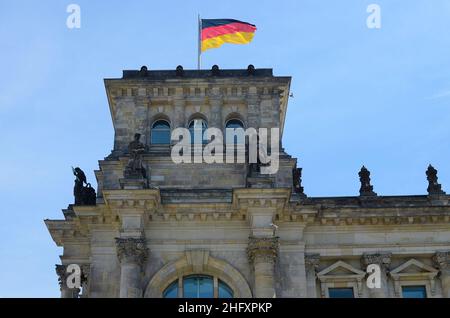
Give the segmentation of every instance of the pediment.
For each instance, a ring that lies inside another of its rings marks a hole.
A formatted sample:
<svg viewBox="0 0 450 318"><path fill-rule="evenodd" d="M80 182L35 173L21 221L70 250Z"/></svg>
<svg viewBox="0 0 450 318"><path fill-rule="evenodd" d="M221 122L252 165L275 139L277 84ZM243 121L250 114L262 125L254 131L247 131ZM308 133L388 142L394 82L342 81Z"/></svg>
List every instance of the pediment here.
<svg viewBox="0 0 450 318"><path fill-rule="evenodd" d="M438 270L434 268L415 259L410 259L390 272L392 276L393 275L412 274L426 273L424 274L437 274Z"/></svg>
<svg viewBox="0 0 450 318"><path fill-rule="evenodd" d="M390 272L390 276L395 280L394 286L395 294L399 297L401 294L401 281L413 282L417 282L419 284L429 284L431 293L433 296L435 293L435 278L439 271L434 268L415 259L410 259Z"/></svg>
<svg viewBox="0 0 450 318"><path fill-rule="evenodd" d="M319 278L323 278L337 276L364 276L365 272L355 268L349 264L343 261L339 261L335 263L319 272L317 275Z"/></svg>

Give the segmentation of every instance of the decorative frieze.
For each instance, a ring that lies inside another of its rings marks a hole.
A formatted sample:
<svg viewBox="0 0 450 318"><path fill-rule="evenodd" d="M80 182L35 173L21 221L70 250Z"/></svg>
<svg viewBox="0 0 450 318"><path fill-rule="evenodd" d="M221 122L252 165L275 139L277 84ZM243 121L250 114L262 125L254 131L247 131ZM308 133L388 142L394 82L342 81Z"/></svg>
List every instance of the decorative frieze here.
<svg viewBox="0 0 450 318"><path fill-rule="evenodd" d="M134 263L142 266L147 259L148 249L146 245L146 240L143 238L116 238L117 253L120 263Z"/></svg>
<svg viewBox="0 0 450 318"><path fill-rule="evenodd" d="M156 86L151 88L147 88L140 86L124 86L111 89L111 95L114 97L129 97L142 96L156 98L166 98L171 96L175 96L177 91L181 90L185 98L202 96L217 96L219 95L225 97L246 97L249 91L250 86L242 85L244 86L229 85L229 84L217 86L212 89L205 84L196 84L200 86L183 87L179 86ZM257 96L260 96L264 98L269 98L272 96L280 96L280 90L272 87L256 87ZM211 93L216 90L219 94Z"/></svg>
<svg viewBox="0 0 450 318"><path fill-rule="evenodd" d="M264 237L260 238L256 237L249 237L249 244L247 250L247 254L250 262L253 263L256 261L267 262L275 262L278 256L279 241L279 237Z"/></svg>
<svg viewBox="0 0 450 318"><path fill-rule="evenodd" d="M316 222L323 225L337 225L346 226L354 224L365 225L383 225L406 224L426 224L449 223L450 219L450 215L427 215L407 216L387 216L380 213L380 215L372 216L357 217L356 212L353 217L343 215L341 216L334 215L310 215L311 222ZM364 213L360 211L360 215ZM382 211L386 214L388 212Z"/></svg>

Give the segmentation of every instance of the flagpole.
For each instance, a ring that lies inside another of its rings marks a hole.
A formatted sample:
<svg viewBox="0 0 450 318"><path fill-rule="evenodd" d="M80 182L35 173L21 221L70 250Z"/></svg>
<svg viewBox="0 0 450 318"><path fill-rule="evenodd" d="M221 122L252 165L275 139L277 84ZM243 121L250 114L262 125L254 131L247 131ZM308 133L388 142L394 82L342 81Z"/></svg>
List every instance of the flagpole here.
<svg viewBox="0 0 450 318"><path fill-rule="evenodd" d="M202 28L200 15L198 13L198 70L200 70L201 66L201 30Z"/></svg>

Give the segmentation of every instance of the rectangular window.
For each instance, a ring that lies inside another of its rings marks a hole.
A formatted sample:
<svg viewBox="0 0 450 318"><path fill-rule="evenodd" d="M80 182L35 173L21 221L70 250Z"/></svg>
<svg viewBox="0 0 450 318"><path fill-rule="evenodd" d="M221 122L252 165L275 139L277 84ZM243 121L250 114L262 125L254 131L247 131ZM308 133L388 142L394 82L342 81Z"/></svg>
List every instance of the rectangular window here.
<svg viewBox="0 0 450 318"><path fill-rule="evenodd" d="M425 286L403 286L402 289L402 294L403 298L425 298L427 297L426 293L426 289Z"/></svg>
<svg viewBox="0 0 450 318"><path fill-rule="evenodd" d="M329 288L328 290L329 294L329 298L354 298L354 293L353 288Z"/></svg>

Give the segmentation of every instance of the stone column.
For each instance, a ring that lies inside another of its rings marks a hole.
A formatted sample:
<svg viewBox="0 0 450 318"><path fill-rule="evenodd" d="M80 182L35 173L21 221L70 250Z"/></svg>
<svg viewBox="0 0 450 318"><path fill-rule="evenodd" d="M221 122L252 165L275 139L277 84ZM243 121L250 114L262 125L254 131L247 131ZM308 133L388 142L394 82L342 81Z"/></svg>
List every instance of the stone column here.
<svg viewBox="0 0 450 318"><path fill-rule="evenodd" d="M116 238L117 252L121 267L120 288L120 298L138 298L142 297L142 288L141 284L142 272L142 267L147 257L147 248L145 239L141 238Z"/></svg>
<svg viewBox="0 0 450 318"><path fill-rule="evenodd" d="M450 266L449 262L450 258L450 251L439 251L434 254L433 260L436 266L440 271L440 277L442 288L442 297L445 298L450 298Z"/></svg>
<svg viewBox="0 0 450 318"><path fill-rule="evenodd" d="M317 271L320 261L320 254L306 254L305 257L305 265L307 284L307 297L310 298L317 298L317 284L316 286L317 276L316 278Z"/></svg>
<svg viewBox="0 0 450 318"><path fill-rule="evenodd" d="M375 253L371 254L365 253L362 257L361 261L364 269L367 271L367 267L371 264L375 264L379 266L381 270L381 288L368 288L369 292L370 298L388 298L387 274L391 261L392 253Z"/></svg>
<svg viewBox="0 0 450 318"><path fill-rule="evenodd" d="M274 268L278 253L278 237L250 237L249 241L249 245L247 250L250 263L253 264L254 272L254 298L271 298L276 297L274 274Z"/></svg>
<svg viewBox="0 0 450 318"><path fill-rule="evenodd" d="M67 281L71 272L67 272L67 265L56 265L56 272L58 276L58 280L60 287L61 294L61 298L79 298L80 288L69 288L67 284Z"/></svg>

